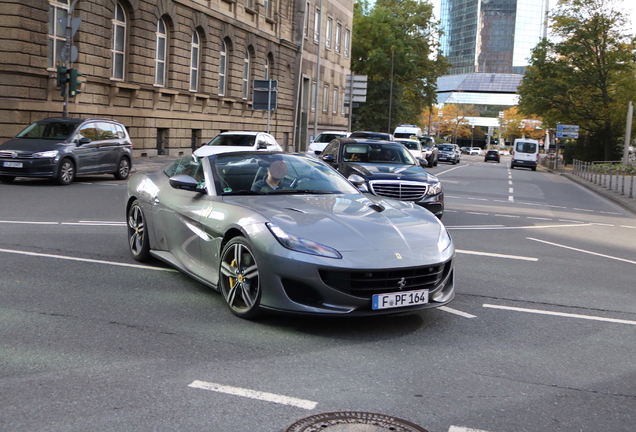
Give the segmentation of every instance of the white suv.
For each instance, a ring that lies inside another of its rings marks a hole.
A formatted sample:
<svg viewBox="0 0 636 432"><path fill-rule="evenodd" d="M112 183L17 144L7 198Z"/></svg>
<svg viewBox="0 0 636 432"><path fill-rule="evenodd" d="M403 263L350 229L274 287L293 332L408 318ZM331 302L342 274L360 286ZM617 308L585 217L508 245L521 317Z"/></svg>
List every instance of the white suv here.
<svg viewBox="0 0 636 432"><path fill-rule="evenodd" d="M283 151L282 147L278 144L275 138L270 134L259 132L233 131L235 132L225 132L218 135L206 144L195 151L194 154L198 156L206 156L214 154L238 151Z"/></svg>

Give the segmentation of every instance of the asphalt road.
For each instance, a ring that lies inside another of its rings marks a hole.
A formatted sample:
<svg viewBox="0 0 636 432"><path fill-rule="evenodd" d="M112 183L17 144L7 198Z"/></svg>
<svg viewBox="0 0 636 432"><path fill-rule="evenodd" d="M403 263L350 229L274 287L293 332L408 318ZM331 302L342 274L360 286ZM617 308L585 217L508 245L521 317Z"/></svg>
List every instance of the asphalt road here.
<svg viewBox="0 0 636 432"><path fill-rule="evenodd" d="M633 431L636 388L636 216L555 173L508 168L506 163L484 163L482 157L463 157L460 165L441 164L429 170L440 177L445 187L447 210L443 218L457 247L457 296L449 308L375 319L316 319L273 316L254 322L237 319L226 309L219 294L162 265L140 266L128 255L124 211L125 184L108 176L85 178L65 188L32 179L0 186L0 315L3 324L0 342L0 431L186 431L281 432L300 419L321 413L347 410L391 415L417 424L431 432L506 431Z"/></svg>

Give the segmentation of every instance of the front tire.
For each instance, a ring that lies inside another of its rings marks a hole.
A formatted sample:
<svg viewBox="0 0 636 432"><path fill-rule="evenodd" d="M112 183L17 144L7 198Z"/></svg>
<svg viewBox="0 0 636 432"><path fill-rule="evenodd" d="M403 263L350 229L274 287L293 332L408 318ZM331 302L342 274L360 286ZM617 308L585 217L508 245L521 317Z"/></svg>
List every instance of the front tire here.
<svg viewBox="0 0 636 432"><path fill-rule="evenodd" d="M254 319L260 312L261 291L258 267L249 243L244 237L238 236L230 240L223 249L221 256L219 285L221 293L227 305L233 314L244 319Z"/></svg>
<svg viewBox="0 0 636 432"><path fill-rule="evenodd" d="M117 171L114 174L115 179L120 180L125 180L128 178L130 171L131 164L129 159L126 157L122 157L118 165Z"/></svg>
<svg viewBox="0 0 636 432"><path fill-rule="evenodd" d="M134 259L140 262L147 262L151 259L148 235L148 229L145 217L139 201L135 200L130 207L128 211L127 226L128 224L128 237L129 249Z"/></svg>
<svg viewBox="0 0 636 432"><path fill-rule="evenodd" d="M74 181L75 177L75 166L73 162L69 159L65 157L60 163L58 170L58 174L56 178L56 182L60 185L64 185L65 186L70 184Z"/></svg>

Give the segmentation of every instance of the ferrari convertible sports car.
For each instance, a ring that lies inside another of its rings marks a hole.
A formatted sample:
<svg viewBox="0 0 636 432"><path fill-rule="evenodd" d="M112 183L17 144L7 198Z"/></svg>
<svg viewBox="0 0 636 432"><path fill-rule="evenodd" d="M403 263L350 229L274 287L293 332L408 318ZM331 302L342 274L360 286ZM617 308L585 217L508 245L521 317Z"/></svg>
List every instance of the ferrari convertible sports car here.
<svg viewBox="0 0 636 432"><path fill-rule="evenodd" d="M247 320L265 311L316 315L359 316L406 312L445 305L454 298L454 245L444 225L429 211L413 203L388 199L360 192L340 174L321 161L304 155L275 152L250 151L217 154L206 156L189 155L176 160L161 171L152 174L136 173L129 179L126 205L129 245L133 258L142 262L157 258L221 293L232 313Z"/></svg>

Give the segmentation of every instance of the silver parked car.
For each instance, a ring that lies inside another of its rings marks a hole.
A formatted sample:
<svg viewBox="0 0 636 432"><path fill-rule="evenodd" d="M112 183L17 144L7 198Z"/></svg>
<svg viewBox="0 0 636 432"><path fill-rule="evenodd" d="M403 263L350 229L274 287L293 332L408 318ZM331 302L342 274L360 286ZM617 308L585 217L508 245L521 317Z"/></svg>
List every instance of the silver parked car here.
<svg viewBox="0 0 636 432"><path fill-rule="evenodd" d="M352 316L406 312L445 305L455 296L454 245L444 225L430 212L413 203L398 201L361 193L340 174L318 159L302 155L277 152L233 152L200 157L192 155L182 157L157 173L133 175L129 181L126 206L129 246L134 260L143 261L158 258L221 293L231 311L241 318L254 318L261 310L302 314Z"/></svg>

